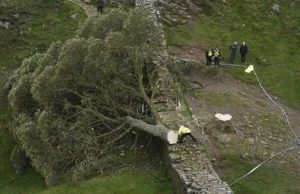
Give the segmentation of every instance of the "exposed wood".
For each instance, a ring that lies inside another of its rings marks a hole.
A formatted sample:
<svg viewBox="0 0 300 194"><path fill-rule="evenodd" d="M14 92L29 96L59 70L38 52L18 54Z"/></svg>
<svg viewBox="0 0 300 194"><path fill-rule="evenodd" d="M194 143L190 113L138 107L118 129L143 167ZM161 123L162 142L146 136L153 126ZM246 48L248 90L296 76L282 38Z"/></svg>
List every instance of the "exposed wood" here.
<svg viewBox="0 0 300 194"><path fill-rule="evenodd" d="M140 130L159 138L164 141L170 144L176 144L178 139L178 134L172 130L170 130L162 126L155 125L151 125L144 122L145 121L135 119L131 117L126 117L126 120L128 124L132 127Z"/></svg>

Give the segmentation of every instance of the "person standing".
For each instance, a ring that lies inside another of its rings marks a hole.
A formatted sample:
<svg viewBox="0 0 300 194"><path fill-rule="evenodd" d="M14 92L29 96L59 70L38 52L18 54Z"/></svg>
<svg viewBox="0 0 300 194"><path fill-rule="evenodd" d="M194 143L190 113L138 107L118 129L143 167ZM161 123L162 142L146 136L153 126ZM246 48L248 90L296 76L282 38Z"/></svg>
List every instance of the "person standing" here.
<svg viewBox="0 0 300 194"><path fill-rule="evenodd" d="M232 64L233 64L236 52L237 48L237 41L236 41L229 47L230 53L230 58L229 63Z"/></svg>
<svg viewBox="0 0 300 194"><path fill-rule="evenodd" d="M183 140L186 136L190 136L193 140L195 143L196 141L195 137L191 134L191 130L189 128L182 126L181 125L178 132L179 136L179 140L178 143L181 144Z"/></svg>
<svg viewBox="0 0 300 194"><path fill-rule="evenodd" d="M241 61L243 63L244 63L246 59L246 55L248 50L247 46L245 42L244 41L240 47Z"/></svg>
<svg viewBox="0 0 300 194"><path fill-rule="evenodd" d="M219 65L219 58L221 55L220 50L217 48L216 48L213 53L214 59L214 63L215 65Z"/></svg>
<svg viewBox="0 0 300 194"><path fill-rule="evenodd" d="M206 63L207 65L211 65L211 64L213 53L211 49L212 48L208 48L208 49L205 54L206 56Z"/></svg>
<svg viewBox="0 0 300 194"><path fill-rule="evenodd" d="M102 12L104 5L104 1L102 0L98 0L97 11L99 14L99 15L103 13Z"/></svg>

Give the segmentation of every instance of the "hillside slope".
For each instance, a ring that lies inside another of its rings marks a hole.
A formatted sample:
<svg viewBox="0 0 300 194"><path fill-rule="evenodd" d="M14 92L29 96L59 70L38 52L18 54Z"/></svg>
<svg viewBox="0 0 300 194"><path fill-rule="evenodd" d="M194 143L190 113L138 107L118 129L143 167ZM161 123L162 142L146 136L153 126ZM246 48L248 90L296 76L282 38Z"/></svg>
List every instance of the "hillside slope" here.
<svg viewBox="0 0 300 194"><path fill-rule="evenodd" d="M298 22L300 15L298 10L300 6L300 2L292 0L278 2L275 0L268 1L256 0L236 1L238 0L216 1L199 0L201 1L192 1L201 8L199 12L190 19L183 25L171 26L166 23L165 28L167 41L171 48L173 54L181 56L184 55L188 57L191 55L198 59L203 59L204 54L198 50L206 51L208 47L219 47L221 51L221 61L227 63L229 59L229 52L228 47L234 40L238 41L238 47L244 40L247 44L249 50L245 65L253 64L257 70L262 81L270 92L283 99L288 104L300 110L300 57L299 53L300 35L300 23ZM255 79L240 73L234 69L229 70L235 77L252 84L256 84ZM178 12L174 12L168 17L177 17L187 8L184 6ZM279 4L279 12L272 11L272 7ZM234 63L240 63L240 56L238 52ZM164 11L168 9L161 9Z"/></svg>

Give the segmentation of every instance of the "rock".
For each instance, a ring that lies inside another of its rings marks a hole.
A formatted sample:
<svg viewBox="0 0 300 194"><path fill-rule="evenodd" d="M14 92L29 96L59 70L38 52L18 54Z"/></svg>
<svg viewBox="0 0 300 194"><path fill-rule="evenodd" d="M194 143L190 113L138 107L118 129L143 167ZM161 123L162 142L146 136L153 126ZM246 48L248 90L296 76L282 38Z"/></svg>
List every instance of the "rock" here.
<svg viewBox="0 0 300 194"><path fill-rule="evenodd" d="M191 186L192 183L190 182L186 182L187 187L188 186Z"/></svg>
<svg viewBox="0 0 300 194"><path fill-rule="evenodd" d="M178 162L178 160L182 159L180 158L182 157L176 154L171 154L173 153L169 154L169 158L170 157L172 164L174 162Z"/></svg>
<svg viewBox="0 0 300 194"><path fill-rule="evenodd" d="M0 21L0 28L3 28L3 23L4 22Z"/></svg>
<svg viewBox="0 0 300 194"><path fill-rule="evenodd" d="M273 4L272 10L277 13L279 13L279 6L280 5L276 4L274 6Z"/></svg>
<svg viewBox="0 0 300 194"><path fill-rule="evenodd" d="M242 92L239 92L237 93L243 96L246 97L246 94ZM247 118L247 116L244 117Z"/></svg>
<svg viewBox="0 0 300 194"><path fill-rule="evenodd" d="M194 181L191 185L192 188L196 188L197 185Z"/></svg>
<svg viewBox="0 0 300 194"><path fill-rule="evenodd" d="M209 174L208 176L207 174L208 180L211 180L209 181L217 179L215 176Z"/></svg>
<svg viewBox="0 0 300 194"><path fill-rule="evenodd" d="M187 194L193 194L194 192L192 189L188 188L187 190Z"/></svg>
<svg viewBox="0 0 300 194"><path fill-rule="evenodd" d="M255 143L255 139L253 138L247 138L247 140L248 140L250 144L254 144Z"/></svg>
<svg viewBox="0 0 300 194"><path fill-rule="evenodd" d="M77 12L73 14L72 14L71 18L74 19L77 17L78 13Z"/></svg>
<svg viewBox="0 0 300 194"><path fill-rule="evenodd" d="M260 143L265 145L269 144L268 143L262 140L260 140Z"/></svg>
<svg viewBox="0 0 300 194"><path fill-rule="evenodd" d="M295 5L295 2L293 2L289 5L292 7L295 7L296 3Z"/></svg>
<svg viewBox="0 0 300 194"><path fill-rule="evenodd" d="M9 29L10 23L11 22L3 22L3 27L7 29Z"/></svg>
<svg viewBox="0 0 300 194"><path fill-rule="evenodd" d="M226 134L220 134L222 135L218 136L218 140L221 142L226 143L231 141L231 138Z"/></svg>

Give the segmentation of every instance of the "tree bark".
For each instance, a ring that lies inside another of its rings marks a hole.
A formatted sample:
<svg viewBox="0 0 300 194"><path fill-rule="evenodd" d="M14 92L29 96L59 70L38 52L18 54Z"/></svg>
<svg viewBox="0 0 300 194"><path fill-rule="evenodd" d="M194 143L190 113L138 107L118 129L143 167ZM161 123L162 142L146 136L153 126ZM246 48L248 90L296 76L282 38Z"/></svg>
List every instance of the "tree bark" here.
<svg viewBox="0 0 300 194"><path fill-rule="evenodd" d="M141 120L138 120L128 116L126 119L127 123L132 127L136 128L149 134L159 138L164 141L170 144L176 144L178 139L178 133L174 132L173 130L169 130L162 126L148 124Z"/></svg>

